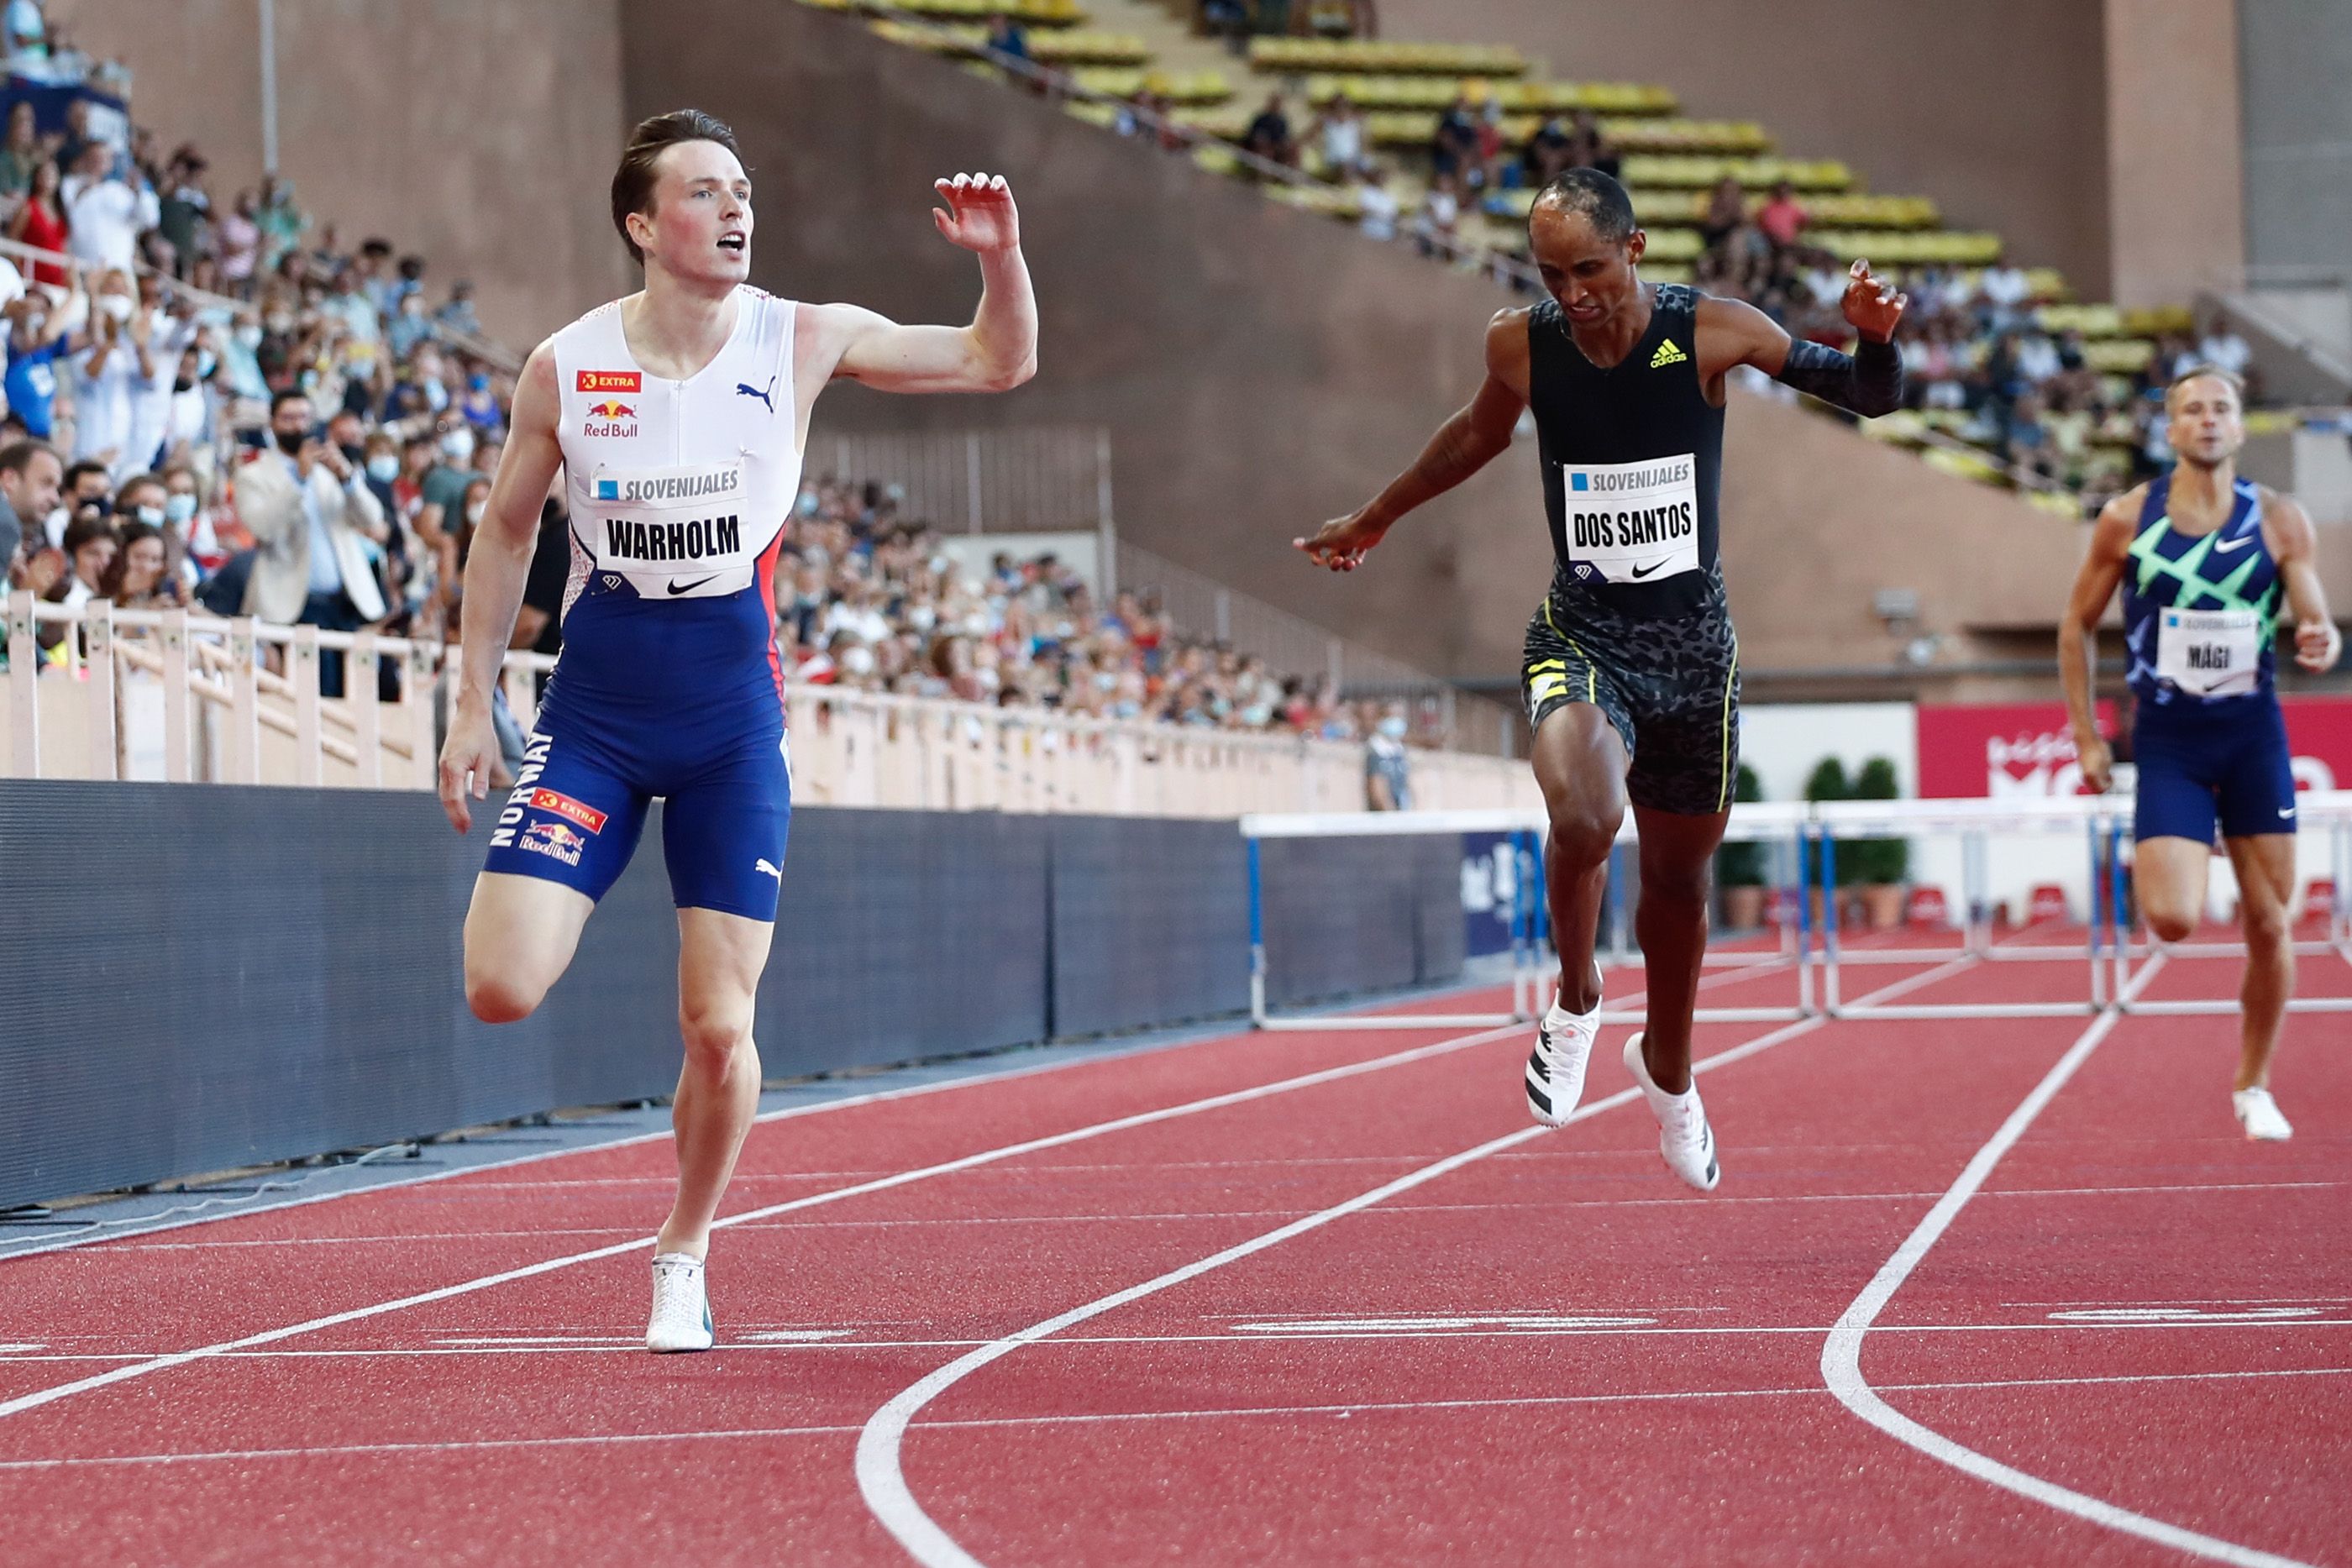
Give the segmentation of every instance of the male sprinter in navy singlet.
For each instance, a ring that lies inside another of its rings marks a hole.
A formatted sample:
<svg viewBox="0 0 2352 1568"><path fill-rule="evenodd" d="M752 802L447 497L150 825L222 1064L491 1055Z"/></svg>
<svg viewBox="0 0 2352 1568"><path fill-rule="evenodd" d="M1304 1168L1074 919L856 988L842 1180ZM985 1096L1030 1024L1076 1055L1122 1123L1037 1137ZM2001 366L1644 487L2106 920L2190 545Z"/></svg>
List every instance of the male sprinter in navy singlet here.
<svg viewBox="0 0 2352 1568"><path fill-rule="evenodd" d="M1002 177L959 176L936 187L950 210L932 214L943 236L980 257L983 298L970 327L901 326L857 307L787 302L746 285L753 226L751 191L731 131L711 116L683 110L646 120L634 132L611 186L613 220L646 276L643 291L595 309L536 348L519 379L509 440L467 568L463 679L440 759L439 793L451 821L465 832L497 755L490 717L493 685L517 617L545 496L562 465L573 531L562 653L517 784L499 814L465 925L465 990L475 1015L492 1023L526 1018L569 965L586 919L631 857L651 798L666 798L662 836L681 936L679 1022L686 1053L674 1108L679 1186L656 1245L651 1350L707 1350L714 1341L703 1278L709 1230L757 1104L761 1073L752 1035L755 990L770 949L785 849L790 783L782 673L773 641L772 571L797 488L813 402L831 380L844 377L886 392L1009 391L1034 373L1037 319L1012 197Z"/></svg>
<svg viewBox="0 0 2352 1568"><path fill-rule="evenodd" d="M2232 1106L2249 1139L2286 1140L2293 1131L2268 1090L2269 1066L2295 977L2291 930L2297 807L2285 727L2274 687L2276 624L2292 619L2297 664L2314 673L2333 669L2343 649L2315 570L2314 525L2296 502L2235 475L2234 459L2243 443L2242 383L2230 371L2195 366L2167 391L2168 438L2178 457L2173 470L2111 501L2101 513L2059 632L2061 667L2084 779L2102 793L2111 786L2111 751L2096 727L2092 689L2097 624L2121 582L2130 685L2136 698L2136 899L2150 932L2167 943L2186 939L2202 912L2216 823L2236 873L2248 962L2242 988L2241 1048Z"/></svg>
<svg viewBox="0 0 2352 1568"><path fill-rule="evenodd" d="M1688 1185L1709 1191L1720 1176L1715 1144L1689 1071L1691 1017L1706 934L1711 862L1727 822L1737 758L1738 655L1717 559L1717 494L1727 374L1743 364L1860 414L1882 414L1900 405L1902 378L1892 338L1906 302L1854 262L1843 309L1862 338L1855 356L1790 337L1756 308L1678 287L1643 285L1636 270L1647 243L1616 180L1590 168L1565 172L1539 192L1529 216L1531 251L1550 299L1496 315L1486 334L1486 379L1471 403L1444 424L1415 464L1364 508L1296 543L1320 565L1351 570L1405 514L1465 480L1507 449L1523 409L1534 412L1556 568L1550 592L1528 627L1521 680L1534 733L1532 762L1550 818L1544 868L1561 969L1559 998L1539 1023L1525 1081L1536 1120L1558 1126L1578 1104L1598 1023L1601 981L1592 956L1609 852L1630 800L1638 827L1641 879L1636 929L1648 976L1647 1029L1628 1040L1623 1059L1660 1122L1665 1163Z"/></svg>

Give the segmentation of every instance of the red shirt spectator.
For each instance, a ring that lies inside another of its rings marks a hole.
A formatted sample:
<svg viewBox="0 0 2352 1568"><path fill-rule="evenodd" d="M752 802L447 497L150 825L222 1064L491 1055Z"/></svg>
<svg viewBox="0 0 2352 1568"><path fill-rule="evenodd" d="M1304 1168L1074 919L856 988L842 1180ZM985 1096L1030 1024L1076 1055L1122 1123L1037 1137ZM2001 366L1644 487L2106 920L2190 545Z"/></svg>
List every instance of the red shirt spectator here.
<svg viewBox="0 0 2352 1568"><path fill-rule="evenodd" d="M1786 248L1795 244L1807 221L1807 212L1795 201L1790 182L1782 181L1774 187L1771 197L1759 211L1756 216L1758 225L1776 247Z"/></svg>

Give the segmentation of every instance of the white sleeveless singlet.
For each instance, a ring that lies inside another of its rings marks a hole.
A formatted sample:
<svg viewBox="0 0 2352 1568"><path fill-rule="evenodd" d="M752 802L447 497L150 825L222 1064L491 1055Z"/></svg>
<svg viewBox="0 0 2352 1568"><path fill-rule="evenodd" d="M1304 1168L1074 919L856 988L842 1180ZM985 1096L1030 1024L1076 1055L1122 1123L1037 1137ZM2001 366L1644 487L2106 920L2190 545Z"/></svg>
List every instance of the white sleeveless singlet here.
<svg viewBox="0 0 2352 1568"><path fill-rule="evenodd" d="M802 468L793 382L795 303L740 285L736 324L725 346L709 364L685 382L660 379L640 369L625 341L621 301L609 302L558 331L551 340L561 400L559 439L565 465L573 549L565 614L595 573L619 578L645 600L708 598L772 586L763 579L798 494Z"/></svg>

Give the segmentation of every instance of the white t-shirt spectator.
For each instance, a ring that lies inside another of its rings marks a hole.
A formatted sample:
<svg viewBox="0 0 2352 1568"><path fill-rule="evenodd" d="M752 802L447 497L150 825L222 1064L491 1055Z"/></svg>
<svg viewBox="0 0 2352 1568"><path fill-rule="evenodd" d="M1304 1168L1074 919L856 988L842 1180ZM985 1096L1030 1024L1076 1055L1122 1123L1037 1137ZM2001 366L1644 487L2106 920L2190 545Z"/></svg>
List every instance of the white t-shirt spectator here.
<svg viewBox="0 0 2352 1568"><path fill-rule="evenodd" d="M2012 266L1998 266L1985 269L1979 279L1979 291L1988 301L2005 309L2012 309L2025 301L2030 292L2030 285L2023 271Z"/></svg>
<svg viewBox="0 0 2352 1568"><path fill-rule="evenodd" d="M2057 350L2049 338L2038 332L2026 334L2019 342L2016 363L2018 375L2035 385L2045 382L2059 373L2063 367Z"/></svg>
<svg viewBox="0 0 2352 1568"><path fill-rule="evenodd" d="M891 633L887 619L874 606L853 607L845 600L835 602L826 612L824 627L828 639L845 632L860 643L870 644L879 643Z"/></svg>
<svg viewBox="0 0 2352 1568"><path fill-rule="evenodd" d="M0 257L0 309L26 295L26 287L23 276L12 261L5 257Z"/></svg>
<svg viewBox="0 0 2352 1568"><path fill-rule="evenodd" d="M1394 193L1379 180L1368 179L1358 183L1355 193L1360 210L1360 225L1364 233L1377 239L1391 241L1396 235L1400 204Z"/></svg>
<svg viewBox="0 0 2352 1568"><path fill-rule="evenodd" d="M112 453L110 462L118 476L130 471L122 465L131 460L128 452L131 435L135 391L142 385L135 352L126 340L113 347L95 377L89 369L97 350L89 350L74 359L74 382L77 415L74 457L78 461Z"/></svg>
<svg viewBox="0 0 2352 1568"><path fill-rule="evenodd" d="M152 226L158 216L152 193L143 194L120 180L111 177L92 182L71 200L67 215L70 228L67 250L79 260L105 267L129 269L135 260L137 236L143 228Z"/></svg>
<svg viewBox="0 0 2352 1568"><path fill-rule="evenodd" d="M2252 358L2251 347L2242 337L2220 323L2200 341L2197 353L2200 362L2221 368L2242 376Z"/></svg>

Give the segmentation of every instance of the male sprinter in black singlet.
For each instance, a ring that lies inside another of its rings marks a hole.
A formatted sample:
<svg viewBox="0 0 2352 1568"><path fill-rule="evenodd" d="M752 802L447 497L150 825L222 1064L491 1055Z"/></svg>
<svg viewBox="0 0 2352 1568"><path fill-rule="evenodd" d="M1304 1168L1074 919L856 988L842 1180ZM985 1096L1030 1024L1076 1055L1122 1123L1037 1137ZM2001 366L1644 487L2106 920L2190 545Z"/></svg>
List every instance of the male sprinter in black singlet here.
<svg viewBox="0 0 2352 1568"><path fill-rule="evenodd" d="M1522 679L1534 732L1533 764L1550 817L1545 860L1549 901L1562 967L1559 997L1540 1023L1526 1076L1529 1106L1538 1122L1559 1125L1578 1103L1598 1022L1601 984L1592 956L1610 849L1630 799L1639 831L1641 889L1636 930L1649 977L1647 1030L1628 1040L1624 1060L1662 1124L1661 1152L1677 1176L1706 1191L1720 1175L1712 1136L1689 1071L1691 1018L1706 933L1711 861L1727 822L1737 758L1738 654L1717 559L1717 497L1727 373L1744 364L1854 413L1875 416L1900 406L1903 377L1892 338L1906 301L1854 262L1843 311L1862 337L1854 357L1790 337L1756 308L1675 286L1644 286L1636 273L1647 242L1623 188L1590 167L1565 172L1539 192L1529 216L1531 250L1550 300L1496 316L1486 333L1486 379L1470 404L1444 424L1415 464L1364 508L1296 543L1321 566L1351 570L1404 514L1464 481L1508 447L1523 408L1535 413L1556 568L1549 596L1528 627Z"/></svg>

